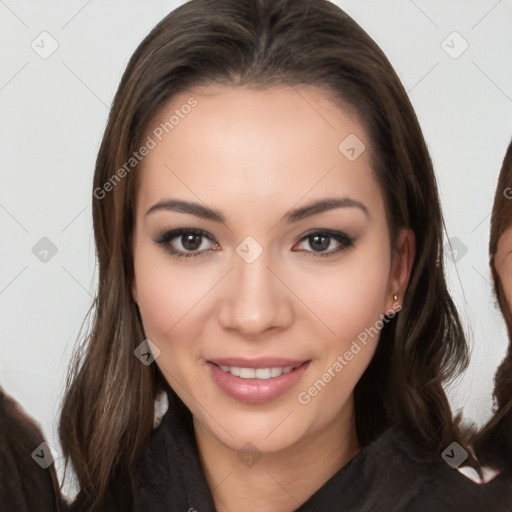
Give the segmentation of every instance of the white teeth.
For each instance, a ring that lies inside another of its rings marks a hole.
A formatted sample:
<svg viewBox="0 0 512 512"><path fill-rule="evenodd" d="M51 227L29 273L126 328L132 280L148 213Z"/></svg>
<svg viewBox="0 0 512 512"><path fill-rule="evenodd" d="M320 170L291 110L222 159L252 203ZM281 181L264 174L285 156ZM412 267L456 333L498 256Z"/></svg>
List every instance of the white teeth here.
<svg viewBox="0 0 512 512"><path fill-rule="evenodd" d="M261 369L256 369L255 375L256 373L256 378L261 379L269 379L271 376L271 369L269 368L265 368Z"/></svg>
<svg viewBox="0 0 512 512"><path fill-rule="evenodd" d="M283 372L282 373L282 368L270 368L270 377L276 377L280 376Z"/></svg>
<svg viewBox="0 0 512 512"><path fill-rule="evenodd" d="M293 366L285 367L257 368L259 369L251 368L230 367L228 366L220 365L220 367L223 371L242 378L247 379L251 379L258 378L256 379L266 380L271 378L278 377L284 374L290 373L294 368Z"/></svg>
<svg viewBox="0 0 512 512"><path fill-rule="evenodd" d="M240 377L245 379L254 378L256 377L256 370L253 368L240 368Z"/></svg>

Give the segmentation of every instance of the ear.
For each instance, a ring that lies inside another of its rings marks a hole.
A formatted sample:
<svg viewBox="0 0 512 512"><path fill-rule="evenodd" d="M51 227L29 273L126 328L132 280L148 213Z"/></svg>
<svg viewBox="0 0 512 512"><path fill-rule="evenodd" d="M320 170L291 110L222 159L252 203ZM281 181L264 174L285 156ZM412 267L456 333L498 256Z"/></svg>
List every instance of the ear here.
<svg viewBox="0 0 512 512"><path fill-rule="evenodd" d="M386 302L387 308L390 309L396 302L401 303L405 294L408 285L415 256L415 237L413 231L409 229L401 229L396 238L395 247L393 248L390 275L388 285L388 298ZM396 294L398 297L396 300L392 297Z"/></svg>

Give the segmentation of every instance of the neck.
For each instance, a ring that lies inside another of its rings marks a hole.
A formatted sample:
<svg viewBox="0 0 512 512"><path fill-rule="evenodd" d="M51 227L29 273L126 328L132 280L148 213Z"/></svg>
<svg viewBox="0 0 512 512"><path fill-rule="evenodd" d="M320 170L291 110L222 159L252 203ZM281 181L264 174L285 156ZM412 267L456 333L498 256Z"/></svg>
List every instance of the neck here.
<svg viewBox="0 0 512 512"><path fill-rule="evenodd" d="M353 400L352 396L336 418L319 431L312 432L295 443L276 452L266 453L253 465L249 459L239 458L237 452L221 443L201 424L194 419L194 428L203 470L218 512L231 512L249 509L254 512L289 512L295 510L360 451L356 433Z"/></svg>

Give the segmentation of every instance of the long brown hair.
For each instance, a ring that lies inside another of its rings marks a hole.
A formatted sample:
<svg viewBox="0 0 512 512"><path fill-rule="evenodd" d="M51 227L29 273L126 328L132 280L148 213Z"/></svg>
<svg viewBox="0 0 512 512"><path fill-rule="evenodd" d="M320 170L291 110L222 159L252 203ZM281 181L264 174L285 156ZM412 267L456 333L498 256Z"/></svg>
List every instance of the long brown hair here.
<svg viewBox="0 0 512 512"><path fill-rule="evenodd" d="M26 412L16 400L0 389L0 509L21 512L36 510L40 512L59 512L66 508L61 499L58 480L54 464L36 465L37 458L42 456L50 448L41 446L45 441L40 427Z"/></svg>
<svg viewBox="0 0 512 512"><path fill-rule="evenodd" d="M509 340L508 350L505 358L496 372L494 381L495 385L493 394L494 400L494 414L490 421L480 431L473 443L476 456L481 464L489 466L499 471L507 471L512 473L512 312L510 306L507 302L502 281L496 269L495 260L499 241L504 231L512 225L512 141L511 141L504 159L498 180L491 218L491 224L489 248L491 273L493 278L496 299L506 323Z"/></svg>
<svg viewBox="0 0 512 512"><path fill-rule="evenodd" d="M127 481L151 431L155 396L164 379L155 365L145 366L132 353L145 337L139 313L131 294L133 272L132 241L136 168L105 193L107 183L139 147L153 117L171 97L196 85L221 84L269 87L305 85L318 86L342 108L354 110L369 135L373 169L384 195L392 240L401 227L412 229L416 236L416 258L401 312L383 327L379 344L372 361L355 388L356 427L360 444L363 448L391 424L401 427L420 445L438 456L454 440L464 445L442 384L467 367L468 355L464 332L446 285L443 264L443 222L432 163L415 113L397 74L380 48L354 20L332 3L322 0L191 0L170 13L151 32L132 55L116 94L97 159L94 178L93 221L99 269L99 288L91 311L92 325L70 371L67 394L63 403L60 432L63 451L77 473L83 500L88 501L88 510L98 510L111 500L120 482Z"/></svg>

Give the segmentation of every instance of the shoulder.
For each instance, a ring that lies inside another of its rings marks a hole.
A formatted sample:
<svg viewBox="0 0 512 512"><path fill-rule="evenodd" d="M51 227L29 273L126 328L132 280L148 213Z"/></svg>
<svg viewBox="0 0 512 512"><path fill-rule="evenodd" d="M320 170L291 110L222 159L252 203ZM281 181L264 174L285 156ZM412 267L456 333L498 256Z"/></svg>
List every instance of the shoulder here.
<svg viewBox="0 0 512 512"><path fill-rule="evenodd" d="M500 494L493 493L488 485L478 483L466 476L462 472L448 464L441 455L432 454L427 452L417 445L399 430L394 429L389 432L390 436L389 446L408 471L414 472L417 476L417 482L409 499L405 501L397 511L404 512L489 512L511 512L510 502L504 500L505 494L499 480L495 481L494 488L501 490Z"/></svg>
<svg viewBox="0 0 512 512"><path fill-rule="evenodd" d="M482 490L482 495L484 502L487 502L489 506L486 510L492 510L498 512L512 512L512 473L509 471L505 471L498 474L481 486Z"/></svg>
<svg viewBox="0 0 512 512"><path fill-rule="evenodd" d="M427 512L460 511L468 512L481 510L472 507L474 503L481 503L481 487L448 465L442 458L431 453L421 447L400 430L390 427L368 445L326 483L304 504L298 510L302 512L321 510L340 510L340 504L343 504L343 510L354 512Z"/></svg>
<svg viewBox="0 0 512 512"><path fill-rule="evenodd" d="M164 510L189 510L192 503L201 503L200 510L209 511L214 509L212 498L202 470L194 434L192 417L186 406L176 399L171 397L169 401L169 406L157 421L144 450L135 473L134 500L134 512L150 512Z"/></svg>
<svg viewBox="0 0 512 512"><path fill-rule="evenodd" d="M470 480L458 472L443 472L439 471L431 477L404 510L408 512L448 511L481 512L512 512L512 495L510 483L496 478L492 484L479 484Z"/></svg>

